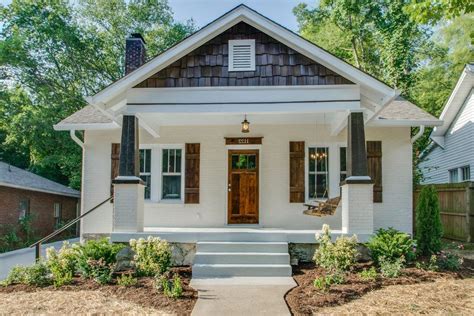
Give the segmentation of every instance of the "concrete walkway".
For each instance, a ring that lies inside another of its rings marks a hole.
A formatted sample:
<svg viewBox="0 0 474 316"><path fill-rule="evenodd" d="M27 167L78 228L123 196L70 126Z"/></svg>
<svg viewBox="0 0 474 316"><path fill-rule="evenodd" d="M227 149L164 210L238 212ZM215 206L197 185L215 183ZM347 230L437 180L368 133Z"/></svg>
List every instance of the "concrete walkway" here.
<svg viewBox="0 0 474 316"><path fill-rule="evenodd" d="M297 285L292 277L235 277L233 278L209 279L192 279L190 284L194 289L198 290L198 300L192 312L192 316L211 315L243 315L247 316L254 315L291 315L284 299L284 295L292 288Z"/></svg>
<svg viewBox="0 0 474 316"><path fill-rule="evenodd" d="M16 265L30 265L34 264L35 260L35 248L24 248L9 252L0 254L0 280L5 279L8 275L9 271ZM42 257L44 257L47 248L52 247L58 249L62 247L63 241L53 242L55 243L46 244L41 246ZM79 242L79 238L76 238L67 240L71 243Z"/></svg>

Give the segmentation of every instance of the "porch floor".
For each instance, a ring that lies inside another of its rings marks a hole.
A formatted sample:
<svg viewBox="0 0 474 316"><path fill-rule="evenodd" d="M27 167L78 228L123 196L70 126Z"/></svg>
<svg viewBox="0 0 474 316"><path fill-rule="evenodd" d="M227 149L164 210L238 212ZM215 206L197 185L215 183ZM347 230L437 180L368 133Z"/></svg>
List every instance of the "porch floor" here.
<svg viewBox="0 0 474 316"><path fill-rule="evenodd" d="M197 227L193 228L189 227L145 227L143 232L113 232L110 239L114 242L127 242L131 239L150 236L157 236L170 242L193 243L205 241L260 241L298 243L315 243L315 234L321 232L321 230L304 230L277 228L257 227L235 227L230 226L226 227ZM348 235L344 230L332 230L331 232L334 237ZM359 235L358 237L361 242L365 242L369 235Z"/></svg>

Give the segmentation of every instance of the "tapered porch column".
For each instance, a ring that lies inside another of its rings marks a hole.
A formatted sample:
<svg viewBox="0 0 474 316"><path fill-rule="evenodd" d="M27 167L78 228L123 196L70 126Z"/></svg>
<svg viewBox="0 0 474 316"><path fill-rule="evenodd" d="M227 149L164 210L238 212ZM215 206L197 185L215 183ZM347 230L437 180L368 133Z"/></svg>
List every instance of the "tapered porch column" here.
<svg viewBox="0 0 474 316"><path fill-rule="evenodd" d="M360 240L364 241L373 231L373 182L368 175L366 145L365 138L364 117L362 112L353 112L348 116L347 137L347 177L342 186L342 227L344 231L350 234L357 234Z"/></svg>
<svg viewBox="0 0 474 316"><path fill-rule="evenodd" d="M139 177L139 148L138 119L133 115L124 115L123 119L121 141L119 167L119 176L113 180L114 188L114 197L113 232L139 232L143 231L144 221L144 187L143 182Z"/></svg>

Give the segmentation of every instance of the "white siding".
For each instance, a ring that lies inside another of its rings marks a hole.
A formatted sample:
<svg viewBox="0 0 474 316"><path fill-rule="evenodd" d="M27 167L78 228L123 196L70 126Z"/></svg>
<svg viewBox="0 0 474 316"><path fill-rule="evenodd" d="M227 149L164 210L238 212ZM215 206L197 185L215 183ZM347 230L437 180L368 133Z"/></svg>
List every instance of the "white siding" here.
<svg viewBox="0 0 474 316"><path fill-rule="evenodd" d="M421 169L425 178L424 183L445 183L449 182L448 170L468 165L470 165L471 173L471 179L474 179L474 95L472 90L465 103L459 112L452 125L445 136L445 149L437 146L428 154L420 164Z"/></svg>
<svg viewBox="0 0 474 316"><path fill-rule="evenodd" d="M296 229L320 229L323 223L329 223L333 229L341 229L341 212L339 208L335 215L321 218L302 215L303 208L302 204L289 203L289 141L305 141L307 145L329 145L331 158L330 163L330 196L339 195L338 146L345 143L346 137L344 132L337 137L329 137L329 126L301 125L261 125L251 124L251 134L244 136L264 136L260 150L260 225L264 227ZM223 137L240 136L240 126L189 127L161 127L160 132L161 138L153 139L146 132L140 131L140 144L168 144L201 143L200 205L169 204L150 202L145 202L145 226L176 227L222 227L226 225L227 207L227 149ZM410 128L368 128L367 133L367 140L381 140L383 148L383 203L374 204L374 228L391 226L411 232L411 192L412 186ZM120 130L114 131L98 131L86 133L86 149L84 161L84 196L83 211L87 210L108 196L110 185L110 144L120 140ZM112 208L109 204L90 218L84 220L83 233L107 233L111 232Z"/></svg>

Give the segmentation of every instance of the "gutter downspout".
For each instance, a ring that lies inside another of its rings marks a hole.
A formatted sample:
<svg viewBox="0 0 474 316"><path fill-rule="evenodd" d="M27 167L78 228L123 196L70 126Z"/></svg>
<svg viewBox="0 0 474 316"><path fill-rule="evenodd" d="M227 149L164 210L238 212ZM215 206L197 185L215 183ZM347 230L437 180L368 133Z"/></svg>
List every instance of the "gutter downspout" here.
<svg viewBox="0 0 474 316"><path fill-rule="evenodd" d="M425 130L425 126L424 125L420 125L418 133L411 138L411 142L412 144L422 136Z"/></svg>
<svg viewBox="0 0 474 316"><path fill-rule="evenodd" d="M76 142L83 150L84 148L84 143L79 139L75 133L76 133L76 130L70 130L70 136L74 142Z"/></svg>

